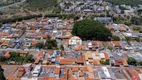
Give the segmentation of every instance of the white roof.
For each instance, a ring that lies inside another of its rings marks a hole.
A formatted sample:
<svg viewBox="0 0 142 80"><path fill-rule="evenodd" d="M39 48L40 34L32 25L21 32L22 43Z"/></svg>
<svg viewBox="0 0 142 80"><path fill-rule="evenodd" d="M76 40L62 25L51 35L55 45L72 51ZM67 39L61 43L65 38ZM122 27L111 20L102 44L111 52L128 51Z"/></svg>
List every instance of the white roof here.
<svg viewBox="0 0 142 80"><path fill-rule="evenodd" d="M38 75L39 74L34 74L31 76L37 77Z"/></svg>
<svg viewBox="0 0 142 80"><path fill-rule="evenodd" d="M32 78L22 77L21 80L38 80L38 78Z"/></svg>
<svg viewBox="0 0 142 80"><path fill-rule="evenodd" d="M53 33L57 33L57 30L53 30Z"/></svg>
<svg viewBox="0 0 142 80"><path fill-rule="evenodd" d="M132 36L132 33L122 33L126 36Z"/></svg>
<svg viewBox="0 0 142 80"><path fill-rule="evenodd" d="M140 80L142 80L142 74L139 74Z"/></svg>
<svg viewBox="0 0 142 80"><path fill-rule="evenodd" d="M72 37L69 39L69 44L71 45L82 44L82 40L78 37L76 36Z"/></svg>
<svg viewBox="0 0 142 80"><path fill-rule="evenodd" d="M32 63L27 63L29 64L24 64L23 67L27 67L31 66Z"/></svg>
<svg viewBox="0 0 142 80"><path fill-rule="evenodd" d="M100 57L101 58L105 58L105 57L104 53L99 53Z"/></svg>
<svg viewBox="0 0 142 80"><path fill-rule="evenodd" d="M9 30L3 30L3 32L9 32Z"/></svg>
<svg viewBox="0 0 142 80"><path fill-rule="evenodd" d="M102 67L103 70L105 75L108 77L106 78L111 78L110 74L107 68L108 67Z"/></svg>
<svg viewBox="0 0 142 80"><path fill-rule="evenodd" d="M79 40L80 38L78 36L74 36L69 39L72 39Z"/></svg>
<svg viewBox="0 0 142 80"><path fill-rule="evenodd" d="M36 30L36 32L39 32L41 30Z"/></svg>
<svg viewBox="0 0 142 80"><path fill-rule="evenodd" d="M97 59L100 60L100 57L95 55L95 54L96 53L92 54L93 59Z"/></svg>
<svg viewBox="0 0 142 80"><path fill-rule="evenodd" d="M92 42L89 42L88 45L90 47L92 47Z"/></svg>
<svg viewBox="0 0 142 80"><path fill-rule="evenodd" d="M41 65L36 65L33 71L34 72L39 72L40 68L41 70Z"/></svg>
<svg viewBox="0 0 142 80"><path fill-rule="evenodd" d="M134 49L131 47L125 46L126 49Z"/></svg>
<svg viewBox="0 0 142 80"><path fill-rule="evenodd" d="M37 74L39 73L39 71L35 71L35 69L32 73L34 74L32 75Z"/></svg>

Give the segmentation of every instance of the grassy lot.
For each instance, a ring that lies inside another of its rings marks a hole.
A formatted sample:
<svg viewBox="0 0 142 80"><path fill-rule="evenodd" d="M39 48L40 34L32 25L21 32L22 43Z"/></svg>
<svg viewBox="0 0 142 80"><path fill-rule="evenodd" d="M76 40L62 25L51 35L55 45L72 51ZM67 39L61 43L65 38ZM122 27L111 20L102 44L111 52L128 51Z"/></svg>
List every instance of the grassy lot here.
<svg viewBox="0 0 142 80"><path fill-rule="evenodd" d="M28 0L26 1L27 5L26 7L31 10L41 10L39 11L46 10L47 8L49 8L47 9L52 8L56 6L58 1L56 0Z"/></svg>

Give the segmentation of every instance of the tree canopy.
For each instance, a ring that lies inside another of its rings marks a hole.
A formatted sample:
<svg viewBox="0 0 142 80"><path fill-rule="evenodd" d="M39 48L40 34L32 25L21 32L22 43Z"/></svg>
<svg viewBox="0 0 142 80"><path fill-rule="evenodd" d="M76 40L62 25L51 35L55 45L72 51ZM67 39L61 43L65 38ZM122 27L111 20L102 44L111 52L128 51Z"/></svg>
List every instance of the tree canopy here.
<svg viewBox="0 0 142 80"><path fill-rule="evenodd" d="M132 65L136 65L137 62L134 58L130 57L129 57L127 61L128 63L128 64Z"/></svg>
<svg viewBox="0 0 142 80"><path fill-rule="evenodd" d="M47 49L53 49L53 50L57 49L57 41L55 39L51 39L49 36L46 40L46 42L44 48Z"/></svg>
<svg viewBox="0 0 142 80"><path fill-rule="evenodd" d="M115 5L119 5L124 4L134 6L138 6L136 5L142 4L142 1L140 0L106 0L108 1Z"/></svg>
<svg viewBox="0 0 142 80"><path fill-rule="evenodd" d="M120 41L120 38L117 36L113 35L112 38L113 41Z"/></svg>
<svg viewBox="0 0 142 80"><path fill-rule="evenodd" d="M26 58L25 56L24 62L28 62L26 63L31 62L32 62L33 58L33 55L29 54L29 56L28 54Z"/></svg>
<svg viewBox="0 0 142 80"><path fill-rule="evenodd" d="M0 23L0 27L2 27L2 25L4 24Z"/></svg>
<svg viewBox="0 0 142 80"><path fill-rule="evenodd" d="M142 25L142 16L138 17L132 17L131 19L131 23L137 25Z"/></svg>
<svg viewBox="0 0 142 80"><path fill-rule="evenodd" d="M112 35L111 31L107 29L104 25L104 24L101 23L96 21L90 20L86 20L88 19L84 20L83 20L76 22L75 23L73 27L72 33L73 35L81 37L82 39L89 40L102 40L103 41L110 40L110 37L112 37Z"/></svg>
<svg viewBox="0 0 142 80"><path fill-rule="evenodd" d="M0 64L0 80L6 80L6 79L3 73L4 71L1 66Z"/></svg>
<svg viewBox="0 0 142 80"><path fill-rule="evenodd" d="M37 46L35 47L40 49L44 47L44 44L42 43L38 43L35 45Z"/></svg>

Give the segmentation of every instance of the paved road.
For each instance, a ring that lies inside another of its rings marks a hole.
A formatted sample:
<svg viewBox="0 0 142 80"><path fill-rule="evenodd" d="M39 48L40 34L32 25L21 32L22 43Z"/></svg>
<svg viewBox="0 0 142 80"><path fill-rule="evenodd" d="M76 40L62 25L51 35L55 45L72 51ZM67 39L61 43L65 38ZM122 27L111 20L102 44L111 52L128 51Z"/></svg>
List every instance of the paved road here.
<svg viewBox="0 0 142 80"><path fill-rule="evenodd" d="M11 7L17 6L17 5L21 4L27 0L21 0L21 2L16 2L18 3L11 4L7 6L0 7L0 11L2 11L10 8Z"/></svg>

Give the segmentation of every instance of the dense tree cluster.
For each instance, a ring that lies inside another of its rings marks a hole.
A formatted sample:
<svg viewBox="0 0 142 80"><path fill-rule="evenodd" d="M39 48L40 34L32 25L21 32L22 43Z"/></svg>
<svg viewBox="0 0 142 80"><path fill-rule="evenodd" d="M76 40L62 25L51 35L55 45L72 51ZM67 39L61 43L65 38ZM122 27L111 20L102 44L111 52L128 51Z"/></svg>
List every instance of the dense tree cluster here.
<svg viewBox="0 0 142 80"><path fill-rule="evenodd" d="M2 27L2 25L4 24L0 23L0 27Z"/></svg>
<svg viewBox="0 0 142 80"><path fill-rule="evenodd" d="M24 61L24 63L33 62L34 60L33 59L33 55L30 54L26 56L20 55L20 53L14 52L9 53L11 54L10 58L7 58L3 56L0 56L0 62L6 62L10 63L8 62L13 61L17 64L22 64Z"/></svg>
<svg viewBox="0 0 142 80"><path fill-rule="evenodd" d="M37 46L35 47L40 49L44 47L44 44L42 43L38 43L35 45Z"/></svg>
<svg viewBox="0 0 142 80"><path fill-rule="evenodd" d="M137 25L142 25L142 16L138 17L132 17L131 19L131 23Z"/></svg>
<svg viewBox="0 0 142 80"><path fill-rule="evenodd" d="M127 61L129 65L140 66L142 66L142 61L136 61L134 58L130 57L129 57Z"/></svg>
<svg viewBox="0 0 142 80"><path fill-rule="evenodd" d="M4 56L0 56L0 62L4 62L6 59Z"/></svg>
<svg viewBox="0 0 142 80"><path fill-rule="evenodd" d="M42 14L38 14L40 15L31 15L19 17L12 18L6 19L3 20L2 18L0 21L0 23L12 23L18 21L26 20L34 18L42 17Z"/></svg>
<svg viewBox="0 0 142 80"><path fill-rule="evenodd" d="M114 36L113 34L112 39L114 41L120 41L120 38L118 36Z"/></svg>
<svg viewBox="0 0 142 80"><path fill-rule="evenodd" d="M130 57L129 57L127 61L129 65L136 65L137 62L134 58Z"/></svg>
<svg viewBox="0 0 142 80"><path fill-rule="evenodd" d="M137 25L142 25L142 16L136 17L132 17L130 18L129 16L121 17L120 15L117 17L113 17L113 19L114 23L121 24L132 25L130 24Z"/></svg>
<svg viewBox="0 0 142 80"><path fill-rule="evenodd" d="M106 0L115 5L127 4L126 5L136 6L140 4L142 4L142 1L140 0Z"/></svg>
<svg viewBox="0 0 142 80"><path fill-rule="evenodd" d="M47 17L57 17L63 19L67 19L74 18L74 15L72 14L48 14L44 16Z"/></svg>
<svg viewBox="0 0 142 80"><path fill-rule="evenodd" d="M56 50L57 48L57 41L55 39L51 39L49 36L46 40L46 42L44 46L45 49L51 49Z"/></svg>
<svg viewBox="0 0 142 80"><path fill-rule="evenodd" d="M4 68L3 70L0 64L0 80L6 80L6 79L3 72L4 72Z"/></svg>
<svg viewBox="0 0 142 80"><path fill-rule="evenodd" d="M4 12L0 11L0 15L3 15L3 13Z"/></svg>
<svg viewBox="0 0 142 80"><path fill-rule="evenodd" d="M75 22L74 26L73 27L72 33L73 35L81 37L83 40L103 40L101 41L111 40L109 39L113 36L112 35L111 31L107 29L104 25L104 24L97 22L98 21L89 20L85 19L87 20L78 21L80 22Z"/></svg>
<svg viewBox="0 0 142 80"><path fill-rule="evenodd" d="M26 56L24 60L25 64L26 63L34 62L33 55L30 54Z"/></svg>
<svg viewBox="0 0 142 80"><path fill-rule="evenodd" d="M64 50L64 46L62 45L60 45L60 48L63 52Z"/></svg>

